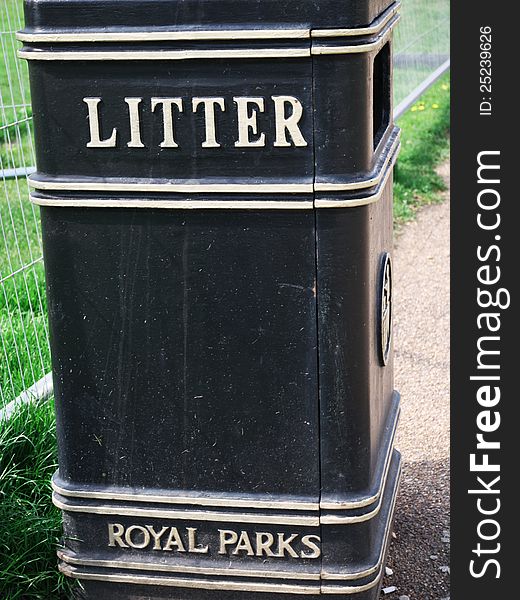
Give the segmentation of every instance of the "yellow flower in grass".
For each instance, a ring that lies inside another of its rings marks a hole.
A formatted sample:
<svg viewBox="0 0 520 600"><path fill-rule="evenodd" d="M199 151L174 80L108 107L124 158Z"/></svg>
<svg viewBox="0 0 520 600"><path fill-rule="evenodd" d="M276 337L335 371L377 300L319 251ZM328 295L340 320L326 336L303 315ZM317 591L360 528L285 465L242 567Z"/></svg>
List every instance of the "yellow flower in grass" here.
<svg viewBox="0 0 520 600"><path fill-rule="evenodd" d="M448 84L442 84L441 87L444 90L448 90L449 87Z"/></svg>
<svg viewBox="0 0 520 600"><path fill-rule="evenodd" d="M439 104L435 103L433 103L432 106L433 109L437 109L439 108Z"/></svg>

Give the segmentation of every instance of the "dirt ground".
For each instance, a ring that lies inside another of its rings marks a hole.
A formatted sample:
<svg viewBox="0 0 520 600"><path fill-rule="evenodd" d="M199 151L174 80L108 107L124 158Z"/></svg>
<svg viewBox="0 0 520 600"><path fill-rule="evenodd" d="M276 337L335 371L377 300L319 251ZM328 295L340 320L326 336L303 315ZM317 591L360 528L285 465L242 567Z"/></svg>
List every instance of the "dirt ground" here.
<svg viewBox="0 0 520 600"><path fill-rule="evenodd" d="M442 204L423 208L416 220L404 226L397 236L394 257L394 322L395 386L402 396L402 413L396 445L403 454L403 476L397 505L393 539L387 565L394 573L385 575L383 588L397 587L395 591L382 592L381 597L390 600L443 600L449 598L450 515L449 442L449 234L449 191ZM449 165L443 165L439 171L449 185Z"/></svg>

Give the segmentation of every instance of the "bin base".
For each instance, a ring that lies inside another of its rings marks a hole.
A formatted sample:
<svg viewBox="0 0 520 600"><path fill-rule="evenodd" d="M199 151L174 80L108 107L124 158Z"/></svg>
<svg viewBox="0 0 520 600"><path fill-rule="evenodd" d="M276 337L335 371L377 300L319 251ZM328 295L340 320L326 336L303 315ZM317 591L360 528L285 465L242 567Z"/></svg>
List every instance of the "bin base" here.
<svg viewBox="0 0 520 600"><path fill-rule="evenodd" d="M238 569L229 567L217 574L208 569L206 574L196 568L192 571L174 572L161 560L145 568L132 568L132 562L112 562L80 559L68 551L60 553L60 570L68 576L79 579L81 584L74 592L74 598L85 600L243 600L246 592L248 600L288 600L292 598L306 598L313 600L325 596L333 600L352 598L359 600L376 600L379 596L387 553L391 538L393 516L401 470L401 455L394 449L380 509L374 517L367 521L339 526L325 526L321 529L335 528L332 539L340 532L342 536L358 539L363 536L370 541L371 551L362 563L349 564L349 571L338 572L332 565L339 561L333 560L334 549L329 543L323 547L323 554L307 571L299 566L297 561L277 574L266 569L264 575L257 570L266 565L258 564L256 572L251 571L252 577L245 574L246 563L242 563L243 569L237 577Z"/></svg>

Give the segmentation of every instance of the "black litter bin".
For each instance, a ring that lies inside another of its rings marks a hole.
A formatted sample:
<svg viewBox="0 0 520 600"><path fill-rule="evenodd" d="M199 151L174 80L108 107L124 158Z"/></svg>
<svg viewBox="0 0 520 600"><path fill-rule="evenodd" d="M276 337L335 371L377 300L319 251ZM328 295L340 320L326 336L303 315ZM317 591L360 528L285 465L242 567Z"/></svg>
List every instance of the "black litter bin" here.
<svg viewBox="0 0 520 600"><path fill-rule="evenodd" d="M399 147L399 133L392 120L392 33L400 5L384 0L26 0L21 57L29 60L38 170L31 178L31 201L41 206L60 464L53 481L54 503L64 511L64 547L59 552L60 570L79 581L78 597L100 600L279 600L294 596L375 599L380 592L401 460L393 445L400 400L393 388L391 336L392 171Z"/></svg>

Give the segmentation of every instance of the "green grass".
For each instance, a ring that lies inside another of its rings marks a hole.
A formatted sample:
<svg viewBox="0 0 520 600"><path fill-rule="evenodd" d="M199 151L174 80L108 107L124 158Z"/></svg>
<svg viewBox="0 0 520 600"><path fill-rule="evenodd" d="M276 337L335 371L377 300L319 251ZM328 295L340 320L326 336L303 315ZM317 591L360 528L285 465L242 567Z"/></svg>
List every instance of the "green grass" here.
<svg viewBox="0 0 520 600"><path fill-rule="evenodd" d="M24 178L14 180L0 180L0 407L13 399L50 370L50 359L47 338L46 312L43 265L40 260L42 253L41 249L38 213L28 200L28 187ZM2 56L0 60L0 170L34 165L31 116L27 64L16 57L16 50L19 46L14 33L23 27L23 0L0 0L0 44Z"/></svg>
<svg viewBox="0 0 520 600"><path fill-rule="evenodd" d="M38 208L33 206L29 201L29 190L25 178L0 180L0 278L41 256L39 216Z"/></svg>
<svg viewBox="0 0 520 600"><path fill-rule="evenodd" d="M0 35L2 58L0 62L0 168L6 169L34 164L34 155L31 138L32 124L30 120L32 112L29 106L30 94L27 61L17 60L16 51L20 45L15 38L15 32L23 27L23 0L0 0Z"/></svg>
<svg viewBox="0 0 520 600"><path fill-rule="evenodd" d="M0 407L12 400L50 370L50 357L47 339L46 304L44 289L44 271L41 259L40 234L38 216L28 199L28 191L25 179L0 182ZM15 273L21 268L32 263L30 267Z"/></svg>
<svg viewBox="0 0 520 600"><path fill-rule="evenodd" d="M449 137L450 101L449 74L445 74L434 86L429 89L413 107L402 116L398 123L402 130L402 149L395 169L394 186L394 219L397 226L413 218L419 207L439 201L442 197L441 192L446 188L442 178L437 174L436 169L440 162L447 159L449 154Z"/></svg>
<svg viewBox="0 0 520 600"><path fill-rule="evenodd" d="M12 106L29 103L29 88L26 61L17 60L16 51L21 45L15 40L15 32L23 28L23 0L0 0L0 16L1 46L3 60L0 63L0 86L4 106Z"/></svg>
<svg viewBox="0 0 520 600"><path fill-rule="evenodd" d="M0 422L0 599L5 600L60 600L66 598L67 584L56 568L56 551L61 532L60 513L51 503L50 478L56 468L56 450L54 410L52 401L41 405L25 405L18 410L8 422Z"/></svg>

